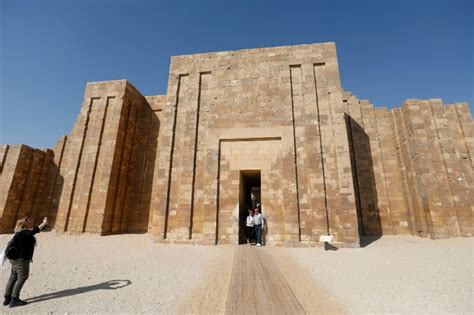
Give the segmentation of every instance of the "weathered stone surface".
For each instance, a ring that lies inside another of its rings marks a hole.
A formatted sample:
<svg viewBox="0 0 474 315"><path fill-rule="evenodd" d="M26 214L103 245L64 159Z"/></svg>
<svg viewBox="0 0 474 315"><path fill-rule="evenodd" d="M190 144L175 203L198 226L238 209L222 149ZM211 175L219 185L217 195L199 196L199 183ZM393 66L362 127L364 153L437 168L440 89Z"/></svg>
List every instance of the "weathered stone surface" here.
<svg viewBox="0 0 474 315"><path fill-rule="evenodd" d="M70 136L61 172L64 176L64 183L55 228L60 231L76 232L117 233L127 231L146 231L149 211L149 203L143 202L146 198L146 189L150 190L151 180L150 172L156 152L156 135L159 127L156 122L157 118L147 101L131 84L124 81L89 83L85 93L83 107Z"/></svg>
<svg viewBox="0 0 474 315"><path fill-rule="evenodd" d="M48 184L48 173L50 169L54 167L53 152L50 150L43 151L38 149L33 149L24 145L2 146L2 159L0 183L0 233L9 233L13 231L17 218L29 216L38 221L46 214L42 211L45 204L49 204L51 196L47 194Z"/></svg>
<svg viewBox="0 0 474 315"><path fill-rule="evenodd" d="M472 156L474 152L474 124L467 104L443 105L440 99L407 100L400 109L378 108L341 89L335 43L244 50L172 57L167 94L162 96L143 96L126 80L89 83L86 88L82 108L70 135L60 139L53 151L34 150L25 146L0 146L0 200L1 232L11 231L16 219L27 214L38 218L48 214L56 231L77 233L88 232L98 233L151 232L159 242L218 244L241 242L243 237L242 219L248 206L250 186L257 186L268 228L266 236L267 243L294 246L316 246L320 235L331 234L340 246L359 246L360 235L409 234L439 238L472 235L472 214L474 210L474 180Z"/></svg>

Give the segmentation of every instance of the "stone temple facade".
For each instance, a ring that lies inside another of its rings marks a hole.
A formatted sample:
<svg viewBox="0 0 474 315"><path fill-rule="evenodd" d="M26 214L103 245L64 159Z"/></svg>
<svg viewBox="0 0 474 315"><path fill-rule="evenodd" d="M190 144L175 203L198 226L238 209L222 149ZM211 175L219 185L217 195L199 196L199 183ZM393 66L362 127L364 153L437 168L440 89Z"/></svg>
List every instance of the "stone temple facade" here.
<svg viewBox="0 0 474 315"><path fill-rule="evenodd" d="M257 196L267 221L266 243L293 246L310 246L318 243L320 235L331 234L335 243L341 246L358 247L361 236L376 236L384 234L408 234L434 238L472 236L474 203L474 123L467 104L444 105L440 99L409 99L398 109L379 108L341 89L335 43L317 44L233 51L171 57L167 95L144 96L126 80L87 83L80 113L70 134L61 138L53 149L41 150L22 145L4 145L0 147L0 233L11 233L16 219L28 215L39 220L46 215L57 232L103 234L149 232L160 242L215 244L243 242L243 220L251 203L250 192Z"/></svg>

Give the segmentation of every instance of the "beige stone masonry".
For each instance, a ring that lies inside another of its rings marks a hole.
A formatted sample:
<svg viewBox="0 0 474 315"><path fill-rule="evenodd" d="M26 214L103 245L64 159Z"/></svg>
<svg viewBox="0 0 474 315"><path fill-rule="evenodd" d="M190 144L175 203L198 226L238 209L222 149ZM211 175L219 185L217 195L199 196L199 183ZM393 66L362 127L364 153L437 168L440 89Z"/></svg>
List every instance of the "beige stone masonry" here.
<svg viewBox="0 0 474 315"><path fill-rule="evenodd" d="M156 242L215 244L236 244L244 242L244 221L250 202L250 188L259 191L262 212L267 221L266 244L293 246L317 246L321 235L332 234L334 245L358 247L361 236L379 236L383 234L409 234L434 238L472 236L472 215L474 211L474 125L468 105L461 103L445 106L440 99L408 100L399 108L388 110L360 99L341 88L335 43L316 44L230 51L171 57L167 95L144 96L126 80L87 83L80 112L70 134L59 139L54 149L39 150L20 145L0 145L0 233L11 232L17 219L29 215L38 220L47 215L55 231L71 233L152 233Z"/></svg>

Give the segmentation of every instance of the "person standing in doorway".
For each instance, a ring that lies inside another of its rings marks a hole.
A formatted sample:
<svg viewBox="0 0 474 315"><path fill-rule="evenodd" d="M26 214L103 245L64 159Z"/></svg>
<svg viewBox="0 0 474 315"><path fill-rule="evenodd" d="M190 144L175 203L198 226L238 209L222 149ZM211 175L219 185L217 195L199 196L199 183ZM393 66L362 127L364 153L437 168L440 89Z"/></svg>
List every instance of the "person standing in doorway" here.
<svg viewBox="0 0 474 315"><path fill-rule="evenodd" d="M12 265L10 277L7 283L4 295L5 299L3 303L4 306L8 305L11 307L21 306L27 304L27 302L20 300L20 293L23 286L29 276L30 263L33 257L34 249L36 242L34 235L38 233L47 225L48 221L46 216L40 226L34 226L33 219L26 217L17 221L14 231L15 233L14 239L15 255L15 259L8 259Z"/></svg>
<svg viewBox="0 0 474 315"><path fill-rule="evenodd" d="M259 208L255 208L254 220L255 224L255 230L256 236L257 246L262 246L262 231L264 228L264 218L262 214L260 213Z"/></svg>
<svg viewBox="0 0 474 315"><path fill-rule="evenodd" d="M255 222L254 217L254 213L252 209L249 209L248 211L249 215L247 216L246 223L247 240L251 245L254 244L255 240L255 227L254 229Z"/></svg>

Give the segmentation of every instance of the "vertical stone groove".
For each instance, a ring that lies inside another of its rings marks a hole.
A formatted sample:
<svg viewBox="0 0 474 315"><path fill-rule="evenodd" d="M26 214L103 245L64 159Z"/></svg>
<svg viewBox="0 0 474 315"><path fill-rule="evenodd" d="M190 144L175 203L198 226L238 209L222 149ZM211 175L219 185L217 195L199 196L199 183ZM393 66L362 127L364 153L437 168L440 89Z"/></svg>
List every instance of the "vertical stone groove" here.
<svg viewBox="0 0 474 315"><path fill-rule="evenodd" d="M471 153L466 142L466 138L464 130L462 125L460 115L457 106L453 109L455 109L456 116L458 125L459 125L459 129L461 133L463 139L463 143L466 149L466 150L470 163L474 166L472 158Z"/></svg>
<svg viewBox="0 0 474 315"><path fill-rule="evenodd" d="M413 201L410 197L410 194L408 186L408 181L409 181L407 173L408 166L403 156L403 151L402 144L400 138L401 131L398 125L397 114L394 110L391 113L391 117L395 135L396 144L398 147L397 153L400 163L402 182L404 202L405 202L408 212L409 216L408 220L410 223L409 229L412 235L416 235L417 231L416 226L416 219L417 215L413 205ZM418 195L418 191L416 189L414 194Z"/></svg>
<svg viewBox="0 0 474 315"><path fill-rule="evenodd" d="M347 130L348 128L348 134L349 144L351 152L351 162L354 169L353 173L354 179L354 188L357 198L356 197L357 206L359 207L360 215L358 215L358 219L360 220L359 225L359 231L360 235L364 235L364 221L362 213L361 192L360 192L358 171L356 159L356 153L354 145L354 140L352 123L351 121L352 119L350 115L347 115L346 120L348 125ZM329 236L329 226L328 215L327 217L328 231ZM326 216L327 214L327 204L326 207ZM348 112L350 112L348 106ZM324 199L327 200L327 198Z"/></svg>
<svg viewBox="0 0 474 315"><path fill-rule="evenodd" d="M142 205L143 200L144 188L145 178L148 174L149 162L149 156L151 136L152 133L150 129L153 125L153 120L157 116L156 112L160 112L162 110L152 110L152 111L149 117L148 123L147 144L145 149L144 160L141 179L140 184L139 193L140 191L139 200L139 204ZM148 222L152 222L153 211L149 210L148 217ZM142 222L142 215L143 211L139 211L139 222Z"/></svg>
<svg viewBox="0 0 474 315"><path fill-rule="evenodd" d="M174 114L172 130L172 135L169 166L168 179L168 183L166 199L165 217L164 234L164 239L166 239L167 235L169 215L170 198L172 179L173 159L174 153L175 139L175 135L177 120L178 109L179 103L179 99L181 84L181 80L183 76L188 76L188 74L180 74L178 77L178 83L176 93L176 97L174 109Z"/></svg>
<svg viewBox="0 0 474 315"><path fill-rule="evenodd" d="M78 174L81 162L84 146L84 145L88 130L88 126L93 102L99 98L90 98L90 100L87 111L84 126L84 130L83 135L81 140L81 144L79 152L78 161L76 166L72 184L72 188L71 193L68 204L66 216L65 220L64 231L67 231L69 222L73 199L74 197Z"/></svg>
<svg viewBox="0 0 474 315"><path fill-rule="evenodd" d="M22 204L23 204L25 191L31 172L31 167L33 163L34 159L34 154L32 151L31 157L29 160L27 174L26 172L26 177L24 182L22 185L21 194L20 196L18 205L16 209L14 218L17 218ZM14 229L16 224L16 220L14 219L12 228ZM20 151L20 157L21 155L21 151L25 148L23 145Z"/></svg>
<svg viewBox="0 0 474 315"><path fill-rule="evenodd" d="M128 158L126 162L126 169L124 181L125 181L124 186L124 190L122 204L120 205L119 218L118 223L119 221L119 226L118 231L121 232L125 230L127 216L124 214L127 197L128 188L127 190L128 181L130 169L129 169L131 157L135 144L135 136L137 127L138 119L140 115L141 107L133 107L136 108L135 120L132 132L130 136L132 140L131 141L130 151L128 154Z"/></svg>
<svg viewBox="0 0 474 315"><path fill-rule="evenodd" d="M101 127L99 135L99 141L98 141L96 154L94 164L88 195L85 212L83 225L82 228L82 232L84 232L86 228L88 217L89 212L92 193L94 185L98 161L102 144L102 140L108 108L109 106L109 101L114 97L107 97L106 99L104 113L102 119Z"/></svg>
<svg viewBox="0 0 474 315"><path fill-rule="evenodd" d="M366 235L365 227L368 226L366 218L364 218L364 214L368 214L367 213L369 209L366 201L364 202L365 212L362 206L362 196L360 184L359 179L360 174L358 173L365 167L361 167L355 169L357 181L357 185L359 197L360 213L360 220L361 226L359 230L361 231L361 235ZM360 116L360 121L356 121L356 125L357 125L363 129L361 130L365 130L364 125L363 112L361 108L360 102L356 99L355 99L353 104L357 105L355 106L358 111L358 116ZM357 156L360 156L360 151L354 147L354 160L356 166L358 160ZM373 185L373 176L370 176L370 189L372 192L371 197L372 201L374 198L373 193L374 189L372 185ZM353 128L352 121L350 121L351 133L352 140L354 141L353 134ZM376 206L378 205L373 205Z"/></svg>
<svg viewBox="0 0 474 315"><path fill-rule="evenodd" d="M448 186L449 196L451 200L456 215L456 219L454 223L458 235L461 235L461 228L458 221L459 215L455 199L453 195L451 184L449 178L449 174L448 169L446 164L446 160L444 155L443 148L437 124L436 117L433 110L433 105L430 101L429 105L430 113L434 124L434 128L436 133L435 142L436 142L443 166L445 172L447 185ZM451 224L454 222L445 222ZM442 110L445 111L445 109L443 106Z"/></svg>
<svg viewBox="0 0 474 315"><path fill-rule="evenodd" d="M6 145L6 148L3 155L2 161L0 167L0 175L2 174L3 170L7 157L10 146L8 145Z"/></svg>
<svg viewBox="0 0 474 315"><path fill-rule="evenodd" d="M372 110L374 114L374 119L375 131L377 140L377 144L379 151L381 159L382 176L384 189L387 200L388 211L389 219L392 235L394 234L393 222L392 217L392 210L389 191L387 187L386 176L386 172L384 164L385 159L384 158L383 152L380 139L380 134L379 134L377 118L376 109L372 107Z"/></svg>
<svg viewBox="0 0 474 315"><path fill-rule="evenodd" d="M340 188L340 181L338 171L337 153L335 140L336 138L334 125L333 108L330 96L331 92L329 90L328 93L327 105L328 111L327 110L328 117L328 125L331 127L329 132L330 136L328 148L329 149L328 156L334 156L334 170L336 170L333 175L334 175L336 183L335 187ZM337 199L333 205L332 213L334 220L334 229L337 230L337 221L338 215L337 210L338 208ZM324 76L326 71L326 63L320 63L316 66L321 69L321 76ZM331 213L329 211L329 202L328 200L327 211L327 219L329 222L329 217ZM316 82L317 80L317 74L316 67L314 67L314 71ZM321 143L322 151L324 151L324 147ZM326 184L326 175L323 180ZM331 151L331 145L334 148ZM328 222L330 232L330 221L329 224ZM326 196L327 199L327 193Z"/></svg>
<svg viewBox="0 0 474 315"><path fill-rule="evenodd" d="M292 115L293 135L294 155L295 175L296 179L295 184L296 182L296 197L297 203L298 225L298 233L299 241L301 241L301 227L300 220L301 222L300 215L300 203L299 199L298 174L297 160L296 139L295 121L294 104L294 99L293 80L292 69L300 68L301 71L301 65L290 65L290 85L291 93Z"/></svg>
<svg viewBox="0 0 474 315"><path fill-rule="evenodd" d="M221 160L221 153L222 145L221 147L222 141L218 140L219 144L218 145L218 155L217 164L218 162L217 169L217 186L216 197L217 195L216 202L216 219L215 238L215 245L219 244L218 243L219 218L220 194L220 180Z"/></svg>
<svg viewBox="0 0 474 315"><path fill-rule="evenodd" d="M112 212L111 219L108 232L112 232L117 211L116 210L120 183L123 176L122 165L123 157L125 149L126 142L128 130L130 116L131 110L133 106L130 101L126 101L123 106L124 106L126 111L125 120L125 125L123 139L120 148L120 154L118 162L118 169L119 169L117 177L115 184L115 188L112 208ZM120 203L118 206L120 207Z"/></svg>
<svg viewBox="0 0 474 315"><path fill-rule="evenodd" d="M320 114L318 92L317 90L318 86L316 76L316 67L325 65L325 63L319 63L317 64L313 64L313 73L315 89L316 106L317 110L318 128L320 148L321 159L322 173L323 178L324 200L325 210L326 214L327 234L330 235L329 218L328 208L327 193L324 162L324 155L322 142L321 125Z"/></svg>
<svg viewBox="0 0 474 315"><path fill-rule="evenodd" d="M63 144L61 148L60 154L58 162L56 175L53 182L53 189L51 194L51 198L48 204L48 216L50 216L49 214L52 209L51 209L53 201L57 192L56 193L57 182L59 177L61 176L60 171L63 159L65 149L67 140L67 136L65 136L64 139Z"/></svg>
<svg viewBox="0 0 474 315"><path fill-rule="evenodd" d="M412 181L414 184L415 190L420 198L421 200L420 208L417 212L419 216L423 220L420 220L422 225L421 228L428 233L432 233L433 226L433 222L427 199L427 195L426 190L421 181L421 176L418 163L418 159L414 151L414 145L411 140L410 133L413 134L413 129L410 124L406 123L407 118L404 111L401 111L400 114L402 129L407 140L407 147L408 151L409 159L408 159L413 166L412 173L414 177Z"/></svg>
<svg viewBox="0 0 474 315"><path fill-rule="evenodd" d="M192 237L193 226L194 208L195 187L196 173L196 169L197 155L198 147L199 125L200 112L201 102L202 76L211 74L208 72L200 72L199 76L197 105L196 116L196 120L195 135L194 144L193 167L192 177L191 194L191 201L190 218L189 239L193 238Z"/></svg>
<svg viewBox="0 0 474 315"><path fill-rule="evenodd" d="M27 213L31 217L35 218L37 214L35 212L33 209L37 207L42 205L40 201L36 200L38 199L38 185L39 187L42 180L42 176L43 178L45 177L51 161L50 157L50 153L48 153L52 151L47 150L43 160L42 167L41 165L40 171L37 178L35 182L35 186L33 195L32 199L32 203L31 207ZM40 200L44 200L44 196L40 196L39 198ZM45 184L43 185L46 185L46 181Z"/></svg>

